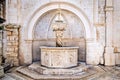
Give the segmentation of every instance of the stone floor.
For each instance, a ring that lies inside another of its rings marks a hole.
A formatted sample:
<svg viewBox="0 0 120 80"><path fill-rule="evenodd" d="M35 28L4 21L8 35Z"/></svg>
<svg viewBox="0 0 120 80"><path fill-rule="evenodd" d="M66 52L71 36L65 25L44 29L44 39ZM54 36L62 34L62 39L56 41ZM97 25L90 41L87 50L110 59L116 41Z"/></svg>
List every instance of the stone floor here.
<svg viewBox="0 0 120 80"><path fill-rule="evenodd" d="M34 79L32 78L20 73L16 71L16 68L13 69L7 73L6 73L4 77L0 79L1 80L120 80L120 68L119 66L111 67L106 67L102 66L98 65L100 66L93 66L93 68L92 68L85 73L85 72L77 74L73 76L68 76L62 75L62 76L60 75L58 79L58 76L54 75L39 75L40 78L41 76L41 79L36 79L38 78ZM30 74L32 74L34 73L33 77L34 76L38 75L38 74L31 71L30 70ZM78 76L76 77L74 79L74 76ZM27 70L26 71L27 73ZM53 77L54 76L54 79Z"/></svg>

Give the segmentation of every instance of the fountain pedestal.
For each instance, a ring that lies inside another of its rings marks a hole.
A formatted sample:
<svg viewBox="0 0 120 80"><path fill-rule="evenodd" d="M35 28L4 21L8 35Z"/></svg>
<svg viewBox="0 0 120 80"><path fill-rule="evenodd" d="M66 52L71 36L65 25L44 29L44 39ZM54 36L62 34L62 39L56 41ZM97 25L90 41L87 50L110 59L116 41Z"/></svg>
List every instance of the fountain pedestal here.
<svg viewBox="0 0 120 80"><path fill-rule="evenodd" d="M41 53L41 65L49 68L68 68L77 66L78 62L78 47L40 47Z"/></svg>

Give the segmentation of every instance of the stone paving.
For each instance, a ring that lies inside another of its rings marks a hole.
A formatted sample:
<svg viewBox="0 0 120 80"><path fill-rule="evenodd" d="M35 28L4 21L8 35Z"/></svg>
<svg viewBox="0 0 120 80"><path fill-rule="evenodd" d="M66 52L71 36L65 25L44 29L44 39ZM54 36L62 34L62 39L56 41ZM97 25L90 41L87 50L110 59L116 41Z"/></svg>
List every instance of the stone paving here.
<svg viewBox="0 0 120 80"><path fill-rule="evenodd" d="M29 77L15 71L9 72L11 73L7 73L6 72L5 77L1 78L0 80L116 80L120 80L120 67L114 66L116 67L110 67L98 66L94 66L94 68L88 71L90 72L86 73L80 73L75 75L79 77L75 78L73 76L69 76L67 77L63 75L62 77L64 78L60 78L58 79L55 75L54 76L55 77L57 78L52 78L50 77L53 77L53 75L39 75L38 79L37 77L36 79L33 79ZM36 77L36 74L32 75ZM40 77L44 77L40 79L39 78ZM90 75L85 75L85 74L89 74ZM59 77L61 77L60 75ZM92 73L94 74L91 74Z"/></svg>

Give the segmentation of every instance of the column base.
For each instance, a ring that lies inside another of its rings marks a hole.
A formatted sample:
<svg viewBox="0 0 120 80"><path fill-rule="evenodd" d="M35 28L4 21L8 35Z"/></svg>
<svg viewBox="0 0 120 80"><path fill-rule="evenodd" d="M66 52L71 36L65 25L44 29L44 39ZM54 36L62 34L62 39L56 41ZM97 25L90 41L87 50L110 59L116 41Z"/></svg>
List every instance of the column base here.
<svg viewBox="0 0 120 80"><path fill-rule="evenodd" d="M113 51L114 51L114 48L112 47L106 47L105 49L104 58L105 62L105 66L114 66L115 64L115 55Z"/></svg>
<svg viewBox="0 0 120 80"><path fill-rule="evenodd" d="M104 50L103 46L96 42L90 42L92 43L87 43L87 48L86 61L87 64L98 65L99 63L103 64L103 56Z"/></svg>

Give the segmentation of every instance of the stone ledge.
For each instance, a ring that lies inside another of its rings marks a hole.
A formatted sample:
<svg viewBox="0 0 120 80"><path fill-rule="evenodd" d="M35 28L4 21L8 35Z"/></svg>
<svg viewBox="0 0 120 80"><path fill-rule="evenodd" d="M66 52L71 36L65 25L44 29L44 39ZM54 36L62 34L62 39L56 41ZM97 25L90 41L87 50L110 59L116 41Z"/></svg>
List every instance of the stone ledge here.
<svg viewBox="0 0 120 80"><path fill-rule="evenodd" d="M70 80L76 80L76 79L80 80L82 78L90 76L96 74L98 72L94 67L88 68L88 70L76 73L77 74L66 74L68 75L62 74L57 75L53 74L54 75L50 74L44 74L46 75L42 74L41 74L33 70L28 68L29 67L27 67L22 66L18 68L17 71L18 72L29 77L34 79L35 80L40 80L45 79L47 80L52 79L50 80L59 79L67 80L65 79ZM86 66L85 64L84 68ZM81 65L83 65L82 63Z"/></svg>
<svg viewBox="0 0 120 80"><path fill-rule="evenodd" d="M42 46L39 48L44 49L48 49L46 50L51 49L53 50L54 49L66 50L67 49L78 49L80 47L50 47Z"/></svg>
<svg viewBox="0 0 120 80"><path fill-rule="evenodd" d="M83 72L83 71L87 71L87 69L91 67L90 65L80 64L76 67L63 69L57 69L47 68L39 65L41 64L39 62L35 62L37 63L34 63L29 66L28 65L28 69L33 70L41 74L43 74L47 75L45 74L49 75L47 74L58 75L56 74L63 75L71 75Z"/></svg>
<svg viewBox="0 0 120 80"><path fill-rule="evenodd" d="M20 25L12 24L7 24L5 27L5 28L10 29L16 29L20 28Z"/></svg>

